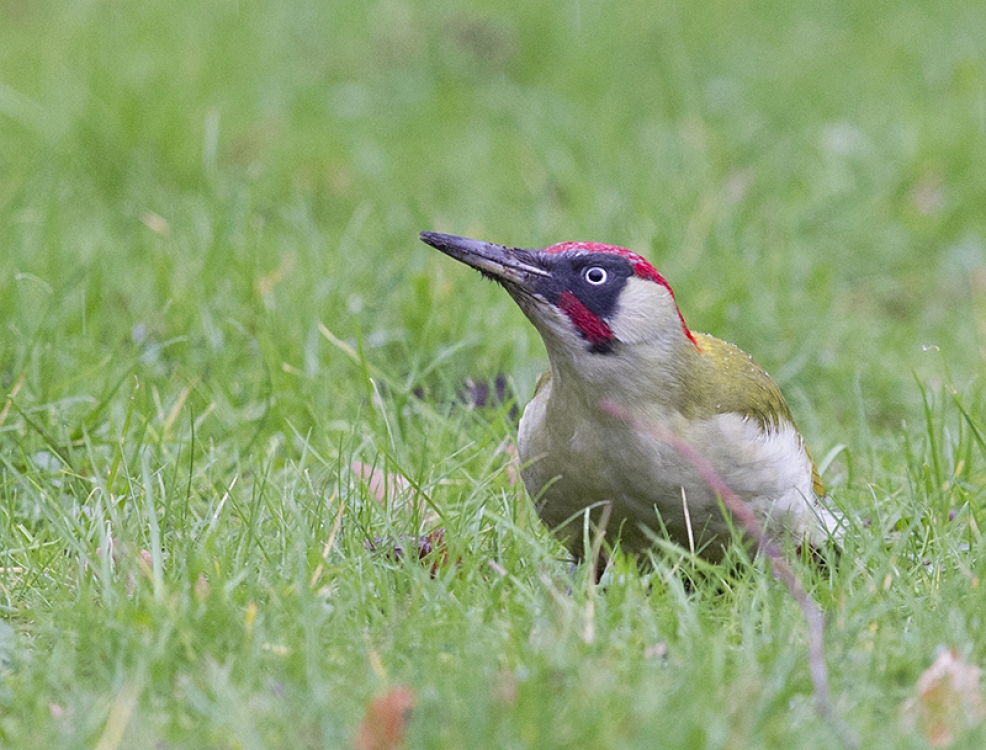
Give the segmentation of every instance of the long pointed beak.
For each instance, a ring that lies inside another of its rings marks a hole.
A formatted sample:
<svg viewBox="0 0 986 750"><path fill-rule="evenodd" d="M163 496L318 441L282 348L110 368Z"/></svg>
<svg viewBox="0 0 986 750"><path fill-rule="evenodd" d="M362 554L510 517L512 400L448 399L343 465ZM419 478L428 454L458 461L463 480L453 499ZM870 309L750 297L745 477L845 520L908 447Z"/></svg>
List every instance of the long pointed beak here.
<svg viewBox="0 0 986 750"><path fill-rule="evenodd" d="M497 280L510 282L525 289L531 289L536 277L546 277L551 276L548 271L525 260L521 255L529 252L491 243L457 236L425 231L420 234L421 240L451 257L472 267Z"/></svg>

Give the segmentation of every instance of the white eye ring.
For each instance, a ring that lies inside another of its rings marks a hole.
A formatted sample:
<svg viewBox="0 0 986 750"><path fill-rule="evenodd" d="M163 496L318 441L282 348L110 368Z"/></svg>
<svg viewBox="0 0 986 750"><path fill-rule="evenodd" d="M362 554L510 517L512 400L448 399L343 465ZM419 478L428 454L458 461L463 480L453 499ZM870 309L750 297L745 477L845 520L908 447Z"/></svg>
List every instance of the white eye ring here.
<svg viewBox="0 0 986 750"><path fill-rule="evenodd" d="M605 284L608 278L606 270L600 267L590 267L583 272L583 276L588 283L597 286Z"/></svg>

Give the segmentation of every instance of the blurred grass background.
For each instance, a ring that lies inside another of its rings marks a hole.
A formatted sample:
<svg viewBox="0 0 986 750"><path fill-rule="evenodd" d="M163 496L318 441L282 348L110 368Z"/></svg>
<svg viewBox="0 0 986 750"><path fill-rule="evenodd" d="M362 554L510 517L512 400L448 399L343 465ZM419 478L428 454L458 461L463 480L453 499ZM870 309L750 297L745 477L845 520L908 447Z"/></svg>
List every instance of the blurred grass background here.
<svg viewBox="0 0 986 750"><path fill-rule="evenodd" d="M531 561L554 550L503 476L498 446L512 428L505 414L482 415L447 408L462 380L508 373L523 401L546 362L539 340L505 294L416 241L429 228L533 248L572 238L622 244L648 256L672 283L690 327L729 339L752 353L779 380L809 441L841 506L873 523L859 587L820 595L841 602L840 648L850 653L878 619L896 611L879 657L865 649L865 683L843 701L864 729L877 726L939 642L956 642L983 656L972 620L986 613L956 593L975 576L985 474L975 428L986 420L981 397L986 317L986 7L976 2L551 2L447 5L434 2L64 2L0 0L0 386L10 397L0 419L3 595L12 633L4 675L0 739L24 747L36 722L51 746L88 746L106 736L111 707L138 701L129 746L322 746L347 742L365 697L388 681L366 665L371 652L405 681L427 673L411 746L579 746L647 746L654 712L682 711L681 746L789 746L792 735L827 742L818 721L785 719L791 692L805 691L804 666L777 644L719 634L750 630L749 600L785 611L784 595L755 582L732 604L639 592L632 613L607 592L618 637L587 673L563 603L557 650L537 645L547 595ZM415 569L369 557L363 539L413 526L399 514L381 516L348 469L355 458L406 474L441 505L464 570L439 586ZM963 619L913 621L932 585L919 559L938 530ZM631 644L669 639L698 660L642 677ZM461 674L470 661L527 675L512 713L490 698L490 674ZM871 588L907 559L915 579L895 604L873 603ZM701 700L698 678L724 684L739 704L716 734L717 701ZM880 534L918 526L918 551L885 553ZM743 723L742 685L762 679L776 687ZM486 589L489 556L516 574L514 592ZM271 642L296 655L271 689ZM152 563L120 562L108 550L117 543L148 551ZM320 557L342 501L346 518L339 547ZM426 627L431 617L448 631L419 643L401 628ZM953 540L939 525L957 510L968 525ZM606 702L592 678L597 672L621 685ZM204 574L216 594L197 598L195 584ZM797 613L788 612L780 630L797 632ZM254 633L258 605L269 640ZM894 637L919 632L912 649ZM671 624L690 612L701 624Z"/></svg>

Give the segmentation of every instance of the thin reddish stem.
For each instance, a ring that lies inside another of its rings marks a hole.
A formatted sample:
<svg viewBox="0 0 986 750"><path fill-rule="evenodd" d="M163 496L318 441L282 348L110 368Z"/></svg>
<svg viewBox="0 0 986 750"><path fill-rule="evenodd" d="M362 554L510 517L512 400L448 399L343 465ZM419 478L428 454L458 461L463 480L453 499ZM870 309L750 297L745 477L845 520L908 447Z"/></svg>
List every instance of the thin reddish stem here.
<svg viewBox="0 0 986 750"><path fill-rule="evenodd" d="M814 689L817 710L824 719L830 721L847 748L858 748L858 741L850 730L835 714L832 704L824 648L824 618L820 608L804 587L801 581L784 558L778 545L768 537L753 512L725 483L710 462L690 443L669 430L633 416L625 409L607 398L600 403L600 408L611 416L626 422L638 431L670 445L682 455L699 473L707 484L719 497L726 508L740 523L767 558L776 578L781 581L798 604L808 625L808 661Z"/></svg>

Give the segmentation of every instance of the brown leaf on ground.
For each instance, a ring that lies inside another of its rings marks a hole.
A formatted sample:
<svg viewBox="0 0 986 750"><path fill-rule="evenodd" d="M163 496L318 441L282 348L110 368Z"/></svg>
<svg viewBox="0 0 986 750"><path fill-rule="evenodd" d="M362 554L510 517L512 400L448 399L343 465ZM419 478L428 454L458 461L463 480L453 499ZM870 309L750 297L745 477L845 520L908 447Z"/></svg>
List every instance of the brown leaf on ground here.
<svg viewBox="0 0 986 750"><path fill-rule="evenodd" d="M501 373L496 375L493 380L467 378L458 390L459 400L471 409L500 408L509 403L510 407L506 417L515 424L519 416L519 409L513 389L507 376Z"/></svg>
<svg viewBox="0 0 986 750"><path fill-rule="evenodd" d="M497 704L504 708L508 708L512 707L516 704L519 692L519 682L516 674L514 670L506 669L501 669L495 677L493 685L493 696Z"/></svg>
<svg viewBox="0 0 986 750"><path fill-rule="evenodd" d="M351 464L351 470L366 485L368 493L383 507L392 506L395 502L404 501L401 510L409 514L417 513L421 522L419 528L423 529L439 521L439 516L423 494L416 489L410 480L400 474L383 470L362 462L356 461Z"/></svg>
<svg viewBox="0 0 986 750"><path fill-rule="evenodd" d="M920 729L931 747L944 748L952 744L957 735L980 724L986 715L986 706L980 688L980 670L978 666L964 662L953 648L942 652L917 680L915 694L901 705L901 713L906 725Z"/></svg>
<svg viewBox="0 0 986 750"><path fill-rule="evenodd" d="M138 572L142 574L147 580L153 580L154 575L153 568L153 557L150 551L145 549L138 550L134 556L131 548L128 544L119 542L116 537L110 537L106 546L97 548L96 552L97 558L102 558L108 549L111 564L115 567L122 561L127 560L132 557ZM133 571L126 572L126 584L128 596L132 596L136 589L136 579ZM90 570L90 562L87 558L83 565L83 570Z"/></svg>
<svg viewBox="0 0 986 750"><path fill-rule="evenodd" d="M449 564L449 553L444 539L445 531L444 527L438 527L427 534L419 536L400 536L395 539L377 537L367 541L365 545L370 551L387 550L395 560L403 557L406 550L412 554L417 550L417 560L424 560L431 555L431 575L434 579L438 571Z"/></svg>
<svg viewBox="0 0 986 750"><path fill-rule="evenodd" d="M366 485L370 495L382 506L394 501L399 494L404 492L411 486L409 481L400 474L386 472L369 464L357 461L352 463L351 469Z"/></svg>
<svg viewBox="0 0 986 750"><path fill-rule="evenodd" d="M208 579L205 574L200 573L194 585L194 593L196 598L199 602L203 602L209 597L210 591L210 587Z"/></svg>
<svg viewBox="0 0 986 750"><path fill-rule="evenodd" d="M386 692L371 699L357 732L355 743L356 750L397 750L403 746L408 721L415 701L413 692L407 686L396 686Z"/></svg>
<svg viewBox="0 0 986 750"><path fill-rule="evenodd" d="M497 453L504 453L508 458L508 462L505 468L508 483L512 486L516 485L520 477L520 462L518 449L512 438L508 437L503 440L497 450Z"/></svg>

